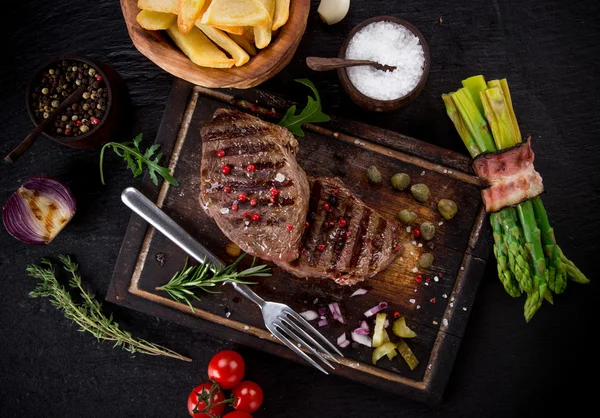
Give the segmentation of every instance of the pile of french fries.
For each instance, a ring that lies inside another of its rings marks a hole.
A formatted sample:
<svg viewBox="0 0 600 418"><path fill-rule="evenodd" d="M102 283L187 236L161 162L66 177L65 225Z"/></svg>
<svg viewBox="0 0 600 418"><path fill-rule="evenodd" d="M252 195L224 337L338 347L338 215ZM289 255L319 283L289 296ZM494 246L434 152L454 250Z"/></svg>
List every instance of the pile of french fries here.
<svg viewBox="0 0 600 418"><path fill-rule="evenodd" d="M270 44L274 32L286 23L289 16L290 0L138 0L138 6L141 10L137 17L137 22L146 30L165 30L172 40L192 62L199 66L214 68L227 68L243 66L257 53L257 49L264 49Z"/></svg>

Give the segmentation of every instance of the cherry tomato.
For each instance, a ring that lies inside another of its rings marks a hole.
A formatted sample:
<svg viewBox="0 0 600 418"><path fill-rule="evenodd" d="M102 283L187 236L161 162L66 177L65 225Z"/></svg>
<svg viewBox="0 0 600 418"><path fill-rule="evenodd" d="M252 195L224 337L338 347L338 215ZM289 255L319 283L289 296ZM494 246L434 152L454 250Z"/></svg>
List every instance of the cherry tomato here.
<svg viewBox="0 0 600 418"><path fill-rule="evenodd" d="M218 352L210 361L208 367L208 378L217 382L223 390L231 389L239 384L243 380L245 369L245 363L242 357L236 352L229 350Z"/></svg>
<svg viewBox="0 0 600 418"><path fill-rule="evenodd" d="M233 411L222 417L225 418L252 418L252 417L249 413L242 411Z"/></svg>
<svg viewBox="0 0 600 418"><path fill-rule="evenodd" d="M206 382L194 388L194 389L190 394L188 398L188 411L193 418L212 418L211 415L219 418L224 411L226 406L224 403L216 406L207 411L209 413L199 412L194 412L197 411L202 410L207 407L207 400L210 405L223 401L225 398L224 394L216 383ZM209 393L214 384L216 386L211 399L209 401Z"/></svg>
<svg viewBox="0 0 600 418"><path fill-rule="evenodd" d="M261 388L256 383L249 381L245 381L233 388L232 393L234 400L233 407L237 410L252 413L258 410L263 401L263 393Z"/></svg>

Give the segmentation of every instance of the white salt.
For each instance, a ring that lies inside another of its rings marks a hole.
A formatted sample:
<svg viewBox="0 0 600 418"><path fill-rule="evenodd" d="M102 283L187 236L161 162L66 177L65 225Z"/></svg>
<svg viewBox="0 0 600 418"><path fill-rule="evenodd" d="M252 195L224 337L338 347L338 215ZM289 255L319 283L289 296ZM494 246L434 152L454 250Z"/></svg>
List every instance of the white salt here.
<svg viewBox="0 0 600 418"><path fill-rule="evenodd" d="M378 70L371 66L365 66L351 67L346 69L350 81L360 92L371 98L381 100L393 100L404 96L411 92L417 85L423 73L425 60L424 52L418 37L405 27L399 24L387 21L382 21L369 24L356 33L349 42L346 53L346 58L376 61L381 64L397 67L392 71L386 71Z"/></svg>

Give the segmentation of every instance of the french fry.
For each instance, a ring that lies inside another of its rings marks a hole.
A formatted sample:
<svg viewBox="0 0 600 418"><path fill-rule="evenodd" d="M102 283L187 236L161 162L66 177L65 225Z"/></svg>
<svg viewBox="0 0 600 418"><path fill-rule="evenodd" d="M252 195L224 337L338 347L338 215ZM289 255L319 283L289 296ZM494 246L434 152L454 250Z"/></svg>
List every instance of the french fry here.
<svg viewBox="0 0 600 418"><path fill-rule="evenodd" d="M138 8L143 10L147 10L156 12L169 13L175 14L179 13L179 0L138 0Z"/></svg>
<svg viewBox="0 0 600 418"><path fill-rule="evenodd" d="M185 34L189 33L194 26L196 21L201 15L201 11L204 4L204 0L179 0L179 13L177 19L177 24L178 28L181 33Z"/></svg>
<svg viewBox="0 0 600 418"><path fill-rule="evenodd" d="M245 37L243 35L229 34L229 37L233 40L240 46L251 56L255 56L257 53L257 51L252 42L251 42Z"/></svg>
<svg viewBox="0 0 600 418"><path fill-rule="evenodd" d="M254 26L264 24L271 19L267 10L263 5L260 0L212 0L211 4L201 19L201 24L227 26Z"/></svg>
<svg viewBox="0 0 600 418"><path fill-rule="evenodd" d="M275 11L274 15L273 20L272 30L275 31L286 23L289 17L290 0L276 0Z"/></svg>
<svg viewBox="0 0 600 418"><path fill-rule="evenodd" d="M234 60L229 58L209 39L204 34L200 29L193 27L188 34L184 34L179 31L177 25L175 24L166 30L168 34L175 43L190 60L197 65L204 67L217 68L231 68L234 64Z"/></svg>
<svg viewBox="0 0 600 418"><path fill-rule="evenodd" d="M232 34L241 35L244 33L244 27L242 26L228 26L214 25L210 25L215 28Z"/></svg>
<svg viewBox="0 0 600 418"><path fill-rule="evenodd" d="M235 62L235 66L241 66L248 62L250 58L246 51L235 42L224 32L211 26L207 25L196 24L197 27L210 39L230 55L231 55Z"/></svg>
<svg viewBox="0 0 600 418"><path fill-rule="evenodd" d="M144 9L139 12L136 19L142 28L149 30L165 30L172 26L175 21L177 17L175 14L158 12L146 10Z"/></svg>
<svg viewBox="0 0 600 418"><path fill-rule="evenodd" d="M269 20L263 24L254 26L253 30L254 32L255 44L257 48L262 49L269 45L271 41L272 37L272 18L275 12L275 0L260 0L269 14Z"/></svg>

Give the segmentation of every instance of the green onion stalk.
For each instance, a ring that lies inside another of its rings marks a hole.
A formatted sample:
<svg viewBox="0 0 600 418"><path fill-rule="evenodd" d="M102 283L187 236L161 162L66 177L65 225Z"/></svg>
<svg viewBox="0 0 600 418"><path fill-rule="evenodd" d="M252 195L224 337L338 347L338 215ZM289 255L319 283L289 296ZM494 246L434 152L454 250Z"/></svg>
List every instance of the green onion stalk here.
<svg viewBox="0 0 600 418"><path fill-rule="evenodd" d="M524 311L525 320L529 321L541 306L544 299L552 303L552 292L559 295L566 289L567 278L579 283L590 282L585 276L571 261L566 258L557 243L540 196L521 203L514 208L505 208L490 216L494 239L494 253L497 260L499 277L508 294L514 297L519 296L523 291L527 296ZM478 75L462 81L463 87L454 92L442 95L447 113L472 157L485 153L510 148L522 142L522 138L515 114L509 89L506 79L486 81L483 76Z"/></svg>

